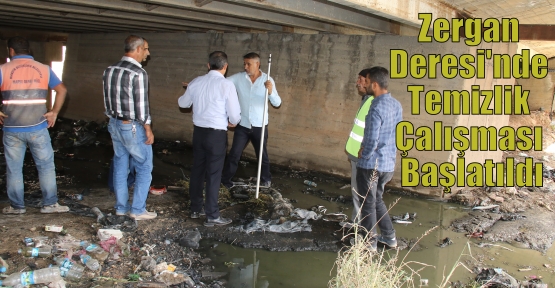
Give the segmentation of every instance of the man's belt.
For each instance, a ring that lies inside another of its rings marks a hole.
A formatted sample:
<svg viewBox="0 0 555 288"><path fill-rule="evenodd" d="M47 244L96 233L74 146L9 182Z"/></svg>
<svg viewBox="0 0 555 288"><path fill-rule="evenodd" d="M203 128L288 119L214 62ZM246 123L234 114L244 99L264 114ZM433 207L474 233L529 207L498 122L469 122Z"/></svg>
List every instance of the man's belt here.
<svg viewBox="0 0 555 288"><path fill-rule="evenodd" d="M129 121L133 120L127 117L125 117L115 116L114 118L118 120Z"/></svg>

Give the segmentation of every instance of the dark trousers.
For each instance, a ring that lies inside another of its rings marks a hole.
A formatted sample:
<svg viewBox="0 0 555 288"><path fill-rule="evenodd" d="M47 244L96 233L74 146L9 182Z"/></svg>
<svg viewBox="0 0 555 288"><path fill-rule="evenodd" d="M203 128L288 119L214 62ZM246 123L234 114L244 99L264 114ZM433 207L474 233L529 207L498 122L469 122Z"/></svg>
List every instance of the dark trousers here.
<svg viewBox="0 0 555 288"><path fill-rule="evenodd" d="M226 153L226 144L227 136L225 130L218 130L194 126L193 139L193 166L192 170L189 190L191 203L191 212L200 212L204 206L207 219L215 219L220 216L218 204L218 198L221 176ZM203 197L204 182L206 182L205 199Z"/></svg>
<svg viewBox="0 0 555 288"><path fill-rule="evenodd" d="M357 177L356 175L357 186L359 190L361 207L361 225L372 235L377 235L376 230L376 222L379 227L382 235L389 238L395 237L395 232L385 204L382 197L383 196L385 184L389 182L392 179L394 172L382 172L376 171L377 181L372 181L372 180L375 169L364 169L357 166Z"/></svg>
<svg viewBox="0 0 555 288"><path fill-rule="evenodd" d="M247 128L240 125L237 125L235 129L232 146L227 158L222 178L221 183L228 187L232 186L232 178L235 174L237 170L239 161L243 151L250 140L253 145L258 162L260 155L260 146L262 127L257 127ZM268 129L266 124L265 128L264 143L262 156L261 179L261 184L266 182L271 181L270 164L266 147L268 136Z"/></svg>

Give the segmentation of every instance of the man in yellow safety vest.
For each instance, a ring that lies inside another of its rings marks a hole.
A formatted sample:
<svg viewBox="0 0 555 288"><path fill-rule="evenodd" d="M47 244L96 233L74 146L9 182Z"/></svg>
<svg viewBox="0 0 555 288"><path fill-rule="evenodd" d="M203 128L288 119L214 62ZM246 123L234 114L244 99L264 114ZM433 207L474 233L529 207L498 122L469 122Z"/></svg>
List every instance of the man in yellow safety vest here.
<svg viewBox="0 0 555 288"><path fill-rule="evenodd" d="M365 119L368 113L372 101L374 97L366 94L366 87L370 80L368 79L369 69L365 69L360 71L357 78L356 85L359 95L362 96L362 102L354 120L354 124L346 144L346 151L352 167L351 182L351 189L353 197L353 203L354 207L352 217L354 223L360 223L359 215L360 203L359 199L360 195L365 195L357 190L356 177L358 156L363 138L365 125Z"/></svg>

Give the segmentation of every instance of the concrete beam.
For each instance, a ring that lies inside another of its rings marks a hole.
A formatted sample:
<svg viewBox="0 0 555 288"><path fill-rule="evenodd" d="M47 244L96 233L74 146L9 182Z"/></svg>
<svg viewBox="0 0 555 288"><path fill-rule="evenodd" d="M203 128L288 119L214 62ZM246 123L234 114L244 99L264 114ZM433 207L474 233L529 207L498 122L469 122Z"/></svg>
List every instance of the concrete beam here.
<svg viewBox="0 0 555 288"><path fill-rule="evenodd" d="M67 27L66 25L65 27L59 26L50 27L40 25L25 23L18 24L18 23L14 21L10 21L4 20L1 22L7 27L13 27L30 29L43 31L48 32L53 31L57 31L73 33L82 33L99 32L99 30L89 30Z"/></svg>
<svg viewBox="0 0 555 288"><path fill-rule="evenodd" d="M541 25L519 24L519 40L526 40L547 41L555 41L555 25Z"/></svg>
<svg viewBox="0 0 555 288"><path fill-rule="evenodd" d="M280 13L263 9L258 9L254 7L246 6L228 2L207 2L200 6L197 5L197 0L190 0L186 1L180 0L133 0L136 2L155 4L179 8L212 13L234 17L238 17L242 19L250 19L254 21L259 21L288 26L281 29L287 33L290 27L297 27L317 31L337 33L336 25L324 22L288 14Z"/></svg>
<svg viewBox="0 0 555 288"><path fill-rule="evenodd" d="M207 4L212 2L214 0L194 0L195 5L199 7L201 7Z"/></svg>
<svg viewBox="0 0 555 288"><path fill-rule="evenodd" d="M432 13L434 18L445 18L450 19L458 16L458 10L447 4L441 1L433 0L394 0L380 1L358 0L324 0L327 2L334 3L383 17L398 22L406 24L413 27L420 27L422 21L418 19L418 13Z"/></svg>
<svg viewBox="0 0 555 288"><path fill-rule="evenodd" d="M0 21L7 26L18 27L18 20L22 24L30 25L34 25L38 27L45 28L45 27L52 28L59 28L55 30L57 30L68 28L75 30L82 29L90 31L105 32L115 32L129 30L124 28L116 28L110 29L92 24L66 23L66 22L47 19L34 19L18 17L2 15L2 12L0 12Z"/></svg>
<svg viewBox="0 0 555 288"><path fill-rule="evenodd" d="M82 21L111 27L112 25L133 28L130 30L146 29L150 30L179 31L187 30L188 31L206 31L201 29L190 27L165 24L160 24L151 22L145 23L143 21L111 18L108 18L104 16L90 15L85 15L73 13L65 13L65 15L60 18L60 12L40 9L17 7L0 4L0 11L10 12L16 15L22 16L22 12L25 15L31 15L28 17L36 17L33 15L41 15L41 18L52 19L57 19L61 21L65 20L69 21L80 20Z"/></svg>
<svg viewBox="0 0 555 288"><path fill-rule="evenodd" d="M113 30L117 31L128 30L138 30L134 26L130 24L124 25L111 23L91 21L89 20L81 20L82 18L75 19L65 18L60 19L60 17L42 15L42 16L38 18L31 15L24 16L15 12L9 12L3 9L0 4L0 16L6 19L12 19L14 20L21 19L30 23L34 21L45 23L59 23L73 28L78 27L88 27L93 28L95 27L102 31L102 29L107 32ZM144 30L144 26L143 28L139 30Z"/></svg>
<svg viewBox="0 0 555 288"><path fill-rule="evenodd" d="M318 1L298 1L266 0L262 1L256 0L225 0L228 2L232 2L265 10L295 15L335 24L359 28L381 33L391 33L391 22L387 19L382 18L368 13L345 8L338 5L331 5Z"/></svg>
<svg viewBox="0 0 555 288"><path fill-rule="evenodd" d="M139 18L136 13L108 10L100 15L97 8L59 3L31 0L0 0L0 4L9 5L15 7L21 7L32 8L42 10L73 13L82 15L97 16L102 16L108 19L113 18L126 20ZM233 32L237 31L237 27L216 24L204 23L182 19L177 19L164 16L153 16L149 14L140 15L141 26L148 26L149 22L160 24L176 25L183 28L190 27L200 28L206 30L211 30ZM146 9L143 5L141 12L147 13ZM75 1L78 2L97 2L85 0L83 1Z"/></svg>
<svg viewBox="0 0 555 288"><path fill-rule="evenodd" d="M51 0L49 1L40 1L43 2L47 2L64 3L73 5L76 7L88 6L117 11L122 11L175 18L192 21L198 21L196 25L215 25L209 23L215 23L223 25L228 25L234 27L242 27L270 31L282 31L282 26L271 24L258 21L220 15L216 17L213 14L199 11L192 11L164 6L159 7L149 12L142 3L117 0ZM224 29L207 28L207 29L224 30ZM135 19L137 16L135 13Z"/></svg>

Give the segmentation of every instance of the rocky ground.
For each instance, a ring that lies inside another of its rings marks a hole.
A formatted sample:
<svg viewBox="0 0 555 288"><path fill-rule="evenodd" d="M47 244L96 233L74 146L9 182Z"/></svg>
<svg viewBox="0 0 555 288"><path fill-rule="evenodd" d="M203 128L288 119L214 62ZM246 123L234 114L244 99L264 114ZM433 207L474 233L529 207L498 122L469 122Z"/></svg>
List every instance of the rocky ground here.
<svg viewBox="0 0 555 288"><path fill-rule="evenodd" d="M537 111L529 115L512 115L509 125L515 128L525 126L533 127L538 126L543 126L543 151L512 151L504 153L503 158L512 157L519 161L523 161L527 157L532 157L535 162L544 162L543 181L543 187L491 187L471 189L464 189L452 197L450 201L481 210L473 210L468 216L453 222L452 226L454 230L481 237L485 240L496 242L506 242L544 252L550 248L555 239L555 232L553 228L555 224L555 184L554 180L555 154L548 149L555 141L555 130L548 113ZM491 206L491 209L479 209Z"/></svg>

